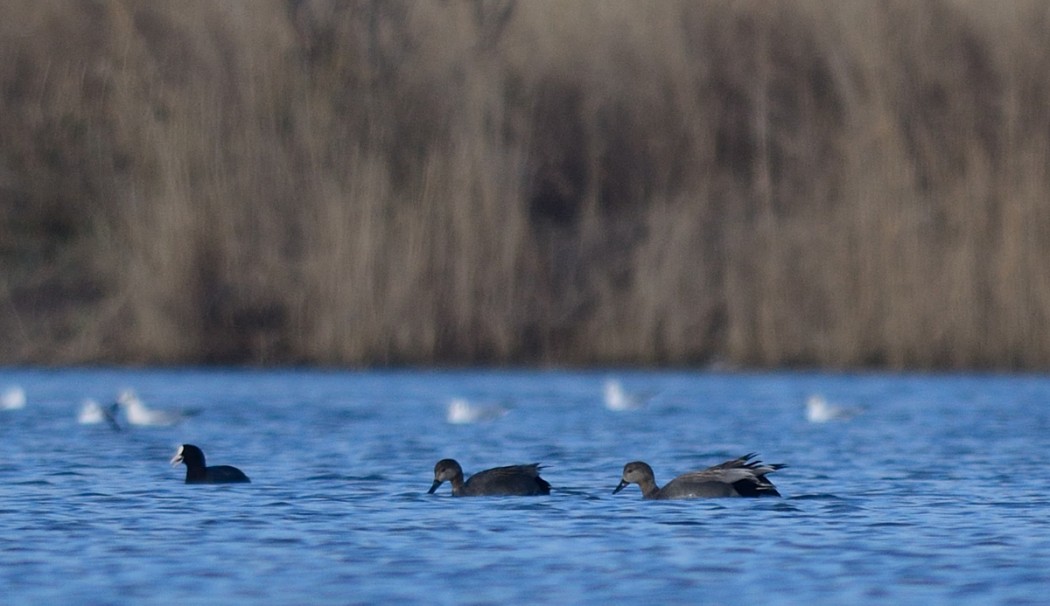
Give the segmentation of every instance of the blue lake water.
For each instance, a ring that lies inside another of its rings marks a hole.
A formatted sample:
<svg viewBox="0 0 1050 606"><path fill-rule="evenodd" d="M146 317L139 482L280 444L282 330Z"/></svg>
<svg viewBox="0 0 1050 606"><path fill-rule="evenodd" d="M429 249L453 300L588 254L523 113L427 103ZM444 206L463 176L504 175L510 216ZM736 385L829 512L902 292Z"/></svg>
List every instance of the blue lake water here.
<svg viewBox="0 0 1050 606"><path fill-rule="evenodd" d="M62 370L0 369L0 389L17 385L27 394L24 409L0 411L0 590L5 604L350 603L652 603L785 604L904 603L1043 604L1050 597L1050 465L1050 379L1037 376L654 372L484 371L360 372L213 370ZM612 496L624 463L639 458L653 465L658 482L750 452L788 467L770 476L784 498L644 502L636 485ZM498 465L540 461L554 490L550 497L455 499L447 483L428 496L434 462L445 457L458 458L467 473ZM76 412L85 397L107 402L129 386L152 408L201 410L175 427L130 427L119 433L105 424L79 425ZM250 485L195 486L183 484L185 469L167 463L182 442L200 445L212 464L235 464L253 479ZM452 397L507 407L510 413L489 423L447 424L445 408ZM644 410L613 412L602 406L602 383L616 375L627 389L653 395ZM808 423L803 404L813 393L864 411L850 420Z"/></svg>

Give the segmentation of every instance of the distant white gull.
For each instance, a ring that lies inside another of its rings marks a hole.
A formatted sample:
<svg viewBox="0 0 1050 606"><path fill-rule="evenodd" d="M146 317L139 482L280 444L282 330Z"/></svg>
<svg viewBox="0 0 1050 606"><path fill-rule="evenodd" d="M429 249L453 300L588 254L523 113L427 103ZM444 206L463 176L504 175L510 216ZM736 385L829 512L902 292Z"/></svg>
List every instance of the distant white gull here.
<svg viewBox="0 0 1050 606"><path fill-rule="evenodd" d="M0 410L17 410L25 407L26 403L26 395L24 389L19 386L12 386L4 390L0 397Z"/></svg>
<svg viewBox="0 0 1050 606"><path fill-rule="evenodd" d="M79 409L77 419L79 424L97 424L106 422L114 429L118 431L122 430L116 418L116 402L108 408L102 407L96 400L88 398L84 401Z"/></svg>
<svg viewBox="0 0 1050 606"><path fill-rule="evenodd" d="M806 404L806 417L809 422L814 423L824 423L832 421L838 421L850 419L861 412L860 408L840 406L828 403L823 396L814 394L809 397Z"/></svg>
<svg viewBox="0 0 1050 606"><path fill-rule="evenodd" d="M509 412L508 408L493 404L480 405L474 404L463 398L453 398L448 405L446 415L446 421L451 424L468 424L495 420L504 416Z"/></svg>
<svg viewBox="0 0 1050 606"><path fill-rule="evenodd" d="M186 417L196 413L189 411L167 410L149 409L133 390L125 389L118 396L117 403L123 411L128 423L132 425L143 426L169 426L181 423Z"/></svg>
<svg viewBox="0 0 1050 606"><path fill-rule="evenodd" d="M81 424L97 424L105 421L105 412L99 403L93 399L85 399L78 412L77 421Z"/></svg>
<svg viewBox="0 0 1050 606"><path fill-rule="evenodd" d="M649 393L628 393L617 379L607 379L604 385L604 403L606 408L613 411L622 411L639 409L644 407L653 394Z"/></svg>

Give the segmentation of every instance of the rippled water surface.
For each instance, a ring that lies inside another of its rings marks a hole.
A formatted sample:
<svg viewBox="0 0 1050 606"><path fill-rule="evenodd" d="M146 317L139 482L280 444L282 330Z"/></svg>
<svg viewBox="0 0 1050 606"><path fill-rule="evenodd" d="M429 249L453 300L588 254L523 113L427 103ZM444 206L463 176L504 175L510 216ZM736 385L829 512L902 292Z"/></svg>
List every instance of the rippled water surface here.
<svg viewBox="0 0 1050 606"><path fill-rule="evenodd" d="M282 372L198 370L7 370L0 370L0 390L16 386L26 393L25 407L0 411L0 584L5 604L346 603L666 603L777 604L908 603L1041 604L1050 588L1050 468L1045 461L1050 431L1050 380L1041 377L569 372ZM625 461L643 458L655 468L658 482L752 451L788 467L771 476L785 498L644 502L636 485L612 496ZM456 457L468 473L508 463L541 462L554 491L550 497L454 499L447 485L427 496L436 460ZM151 408L200 412L171 428L78 423L77 411L85 397L108 403L124 388L133 388ZM210 464L235 464L253 479L246 485L188 486L168 461L183 441L202 446ZM446 423L446 406L454 398L510 410L488 423ZM613 375L630 391L650 397L643 410L611 411L603 407L602 384ZM805 401L815 393L838 405L864 409L853 419L811 424L805 417Z"/></svg>

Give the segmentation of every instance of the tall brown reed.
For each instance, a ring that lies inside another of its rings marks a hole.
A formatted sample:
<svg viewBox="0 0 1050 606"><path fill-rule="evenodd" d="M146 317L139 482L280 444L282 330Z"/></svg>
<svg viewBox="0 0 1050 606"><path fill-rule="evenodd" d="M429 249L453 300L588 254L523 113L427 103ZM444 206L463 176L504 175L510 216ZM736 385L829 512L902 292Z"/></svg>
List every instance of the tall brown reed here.
<svg viewBox="0 0 1050 606"><path fill-rule="evenodd" d="M1050 149L1050 9L1036 0L992 6L971 0L864 2L667 1L655 5L624 0L461 0L457 2L281 0L251 2L116 0L80 3L28 1L0 3L0 332L0 360L7 362L422 364L705 364L920 368L1047 368L1050 342L1041 329L1050 314Z"/></svg>

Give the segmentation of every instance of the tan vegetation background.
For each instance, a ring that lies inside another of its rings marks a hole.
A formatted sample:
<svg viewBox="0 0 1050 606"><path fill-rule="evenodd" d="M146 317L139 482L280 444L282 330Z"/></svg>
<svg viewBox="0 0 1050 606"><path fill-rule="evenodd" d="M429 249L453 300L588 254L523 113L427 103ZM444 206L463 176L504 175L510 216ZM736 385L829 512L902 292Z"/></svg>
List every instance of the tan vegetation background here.
<svg viewBox="0 0 1050 606"><path fill-rule="evenodd" d="M1004 1L397 0L8 0L0 3L0 357L3 363L637 364L942 368L1050 368L1050 4L1043 0Z"/></svg>

